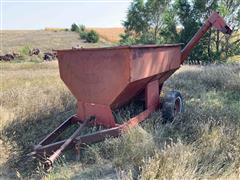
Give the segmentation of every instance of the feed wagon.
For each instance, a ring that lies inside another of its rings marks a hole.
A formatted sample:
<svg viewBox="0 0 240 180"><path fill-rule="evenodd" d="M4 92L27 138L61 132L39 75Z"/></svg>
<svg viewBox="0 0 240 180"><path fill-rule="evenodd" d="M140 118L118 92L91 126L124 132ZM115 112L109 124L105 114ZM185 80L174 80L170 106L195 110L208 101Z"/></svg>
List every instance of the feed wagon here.
<svg viewBox="0 0 240 180"><path fill-rule="evenodd" d="M190 52L198 43L205 33L212 27L226 34L231 34L232 30L226 24L222 17L216 12L213 12L203 25L183 49L180 44L149 45L127 46L122 46L102 48L85 48L77 49L57 50L57 56L59 64L60 77L77 100L77 110L76 114L66 120L52 132L43 139L39 144L34 147L34 151L31 154L41 159L46 170L51 169L55 160L66 150L74 148L78 155L81 147L87 144L95 143L103 140L108 137L116 137L124 133L127 129L135 126L146 119L152 112L161 107L162 113L164 120L169 121L173 120L175 116L183 111L183 100L179 91L171 91L167 93L162 102L159 98L163 84L175 71L179 69L188 56ZM119 108L133 100L134 99L143 100L145 109L143 111L121 124L117 123L112 111ZM57 138L64 133L66 129L74 125L78 127L70 137L63 140ZM84 129L94 127L101 127L97 132L80 135Z"/></svg>

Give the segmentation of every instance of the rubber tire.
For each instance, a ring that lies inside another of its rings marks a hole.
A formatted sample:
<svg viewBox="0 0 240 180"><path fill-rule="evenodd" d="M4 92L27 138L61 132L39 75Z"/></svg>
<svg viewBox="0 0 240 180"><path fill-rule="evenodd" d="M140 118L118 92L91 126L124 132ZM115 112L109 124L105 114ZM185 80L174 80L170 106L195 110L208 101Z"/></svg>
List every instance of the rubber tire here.
<svg viewBox="0 0 240 180"><path fill-rule="evenodd" d="M175 90L173 91L169 91L165 96L163 100L162 109L162 111L163 123L172 122L176 116L184 111L184 107L183 100L181 93L179 91L175 91Z"/></svg>

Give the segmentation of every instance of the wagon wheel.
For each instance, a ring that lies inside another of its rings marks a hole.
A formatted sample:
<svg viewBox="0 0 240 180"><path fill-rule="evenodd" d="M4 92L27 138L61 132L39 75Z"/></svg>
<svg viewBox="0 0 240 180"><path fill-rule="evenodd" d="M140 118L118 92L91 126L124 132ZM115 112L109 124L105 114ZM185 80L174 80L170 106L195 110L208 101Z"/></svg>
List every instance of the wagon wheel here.
<svg viewBox="0 0 240 180"><path fill-rule="evenodd" d="M184 108L183 104L183 100L182 96L179 91L169 91L165 96L163 100L162 109L162 111L163 123L170 122L172 122L174 119L178 114L183 112Z"/></svg>

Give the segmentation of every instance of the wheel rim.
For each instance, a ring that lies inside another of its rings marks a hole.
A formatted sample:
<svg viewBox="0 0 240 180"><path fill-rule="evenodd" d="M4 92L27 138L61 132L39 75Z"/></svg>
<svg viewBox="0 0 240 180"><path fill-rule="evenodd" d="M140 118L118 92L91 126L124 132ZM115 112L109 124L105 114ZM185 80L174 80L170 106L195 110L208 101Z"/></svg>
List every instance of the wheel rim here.
<svg viewBox="0 0 240 180"><path fill-rule="evenodd" d="M181 112L181 99L179 96L177 99L176 97L174 108L174 115L176 115Z"/></svg>

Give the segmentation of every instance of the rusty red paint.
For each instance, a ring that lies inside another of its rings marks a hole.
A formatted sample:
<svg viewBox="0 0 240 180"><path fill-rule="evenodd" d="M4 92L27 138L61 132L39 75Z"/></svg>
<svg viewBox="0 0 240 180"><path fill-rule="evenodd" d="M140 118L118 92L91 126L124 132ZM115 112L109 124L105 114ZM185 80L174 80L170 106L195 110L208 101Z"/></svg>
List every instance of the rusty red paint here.
<svg viewBox="0 0 240 180"><path fill-rule="evenodd" d="M181 44L159 46L155 45L137 46L130 46L110 48L100 48L71 50L62 50L58 51L59 64L61 77L78 101L78 106L77 115L81 120L93 115L96 116L96 121L98 125L103 125L106 127L114 127L115 125L113 115L111 114L111 110L125 104L140 92L156 77L162 78L165 76L158 76L160 75L175 70L180 67L181 48ZM167 79L161 79L164 81Z"/></svg>
<svg viewBox="0 0 240 180"><path fill-rule="evenodd" d="M77 106L77 116L81 119L83 120L88 118L91 116L92 116L96 117L96 122L95 120L94 125L101 125L110 128L110 127L114 127L116 126L114 117L112 113L112 111L109 106L104 105L100 104L90 103L78 102Z"/></svg>
<svg viewBox="0 0 240 180"><path fill-rule="evenodd" d="M40 142L34 149L35 155L40 157L47 156L46 166L51 166L53 162L64 150L75 147L80 144L81 145L93 143L101 141L108 137L116 137L129 128L134 126L143 121L153 112L158 108L160 104L159 95L164 82L167 79L177 70L186 58L192 49L199 41L209 28L213 26L224 33L231 34L231 30L217 13L213 13L206 22L181 52L181 44L152 45L136 46L123 46L103 48L96 48L61 50L57 51L59 63L60 75L62 79L72 93L77 99L77 114L64 122L55 130ZM112 112L112 110L123 105L136 97L140 98L144 96L145 103L145 110L121 125L116 124ZM61 141L53 142L67 128L76 123L81 125L70 138ZM99 125L103 126L107 129L83 136L76 136L86 124L86 126ZM89 123L85 121L94 115L96 121Z"/></svg>

